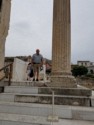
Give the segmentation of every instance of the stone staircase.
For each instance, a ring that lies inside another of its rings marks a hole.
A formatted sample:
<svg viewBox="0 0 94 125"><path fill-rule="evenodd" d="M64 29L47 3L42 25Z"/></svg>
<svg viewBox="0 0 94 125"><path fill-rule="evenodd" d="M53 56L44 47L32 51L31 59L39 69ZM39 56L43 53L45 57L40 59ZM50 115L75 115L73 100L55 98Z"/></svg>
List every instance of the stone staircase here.
<svg viewBox="0 0 94 125"><path fill-rule="evenodd" d="M4 93L1 93L0 96L0 125L40 125L38 124L45 125L49 125L52 123L47 120L48 116L51 116L53 111L52 110L52 94L51 90L54 90L55 92L54 98L55 102L54 109L54 115L59 117L59 119L63 118L67 119L71 119L84 120L94 121L94 100L93 95L91 98L91 91L87 89L73 89L55 88L43 87L38 87L38 85L41 85L42 86L43 83L38 83L24 82L20 82L20 84L19 84L15 82L10 86L5 86L4 91Z"/></svg>
<svg viewBox="0 0 94 125"><path fill-rule="evenodd" d="M31 103L48 104L52 104L52 90L55 91L54 98L54 104L59 105L71 105L82 106L86 106L90 107L91 105L91 100L90 95L91 97L91 91L87 89L75 89L71 88L71 89L62 88L58 88L42 87L32 87L31 85L27 86L23 86L24 85L20 86L6 86L4 92L6 92L2 94L1 93L0 98L2 101L5 100L24 103L24 102L27 103Z"/></svg>

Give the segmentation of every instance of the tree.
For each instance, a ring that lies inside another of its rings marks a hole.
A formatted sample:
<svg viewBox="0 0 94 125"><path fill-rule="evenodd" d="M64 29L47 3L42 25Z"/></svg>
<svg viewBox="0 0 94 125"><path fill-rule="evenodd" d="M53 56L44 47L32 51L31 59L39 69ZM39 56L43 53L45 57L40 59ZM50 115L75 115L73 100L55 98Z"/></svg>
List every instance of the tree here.
<svg viewBox="0 0 94 125"><path fill-rule="evenodd" d="M75 66L74 68L73 66L72 73L75 77L85 75L87 74L88 70L85 66Z"/></svg>

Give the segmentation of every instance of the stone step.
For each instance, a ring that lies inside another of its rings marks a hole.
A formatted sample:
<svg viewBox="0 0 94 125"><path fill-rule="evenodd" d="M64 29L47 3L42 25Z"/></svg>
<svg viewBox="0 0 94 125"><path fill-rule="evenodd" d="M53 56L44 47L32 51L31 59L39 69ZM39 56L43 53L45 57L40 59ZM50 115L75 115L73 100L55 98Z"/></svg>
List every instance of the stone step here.
<svg viewBox="0 0 94 125"><path fill-rule="evenodd" d="M19 125L23 124L24 125L29 125L27 124L34 125L40 125L38 124L45 125L51 125L51 123L47 121L47 118L45 117L34 116L26 115L12 114L4 113L0 113L0 119L1 121L5 121L9 122L7 125L11 122L12 122L12 125L14 125L15 122L15 125L19 124Z"/></svg>
<svg viewBox="0 0 94 125"><path fill-rule="evenodd" d="M52 115L52 105L41 104L37 104L33 103L34 104L26 103L22 103L6 102L0 102L0 112L5 113L14 114L27 115L36 116L40 116L49 117L47 116ZM61 118L66 118L71 119L72 115L71 117L71 107L69 106L59 106L55 105L54 108L54 114Z"/></svg>
<svg viewBox="0 0 94 125"><path fill-rule="evenodd" d="M38 88L36 87L26 86L28 87L22 86L6 86L4 90L5 93L23 93L30 94L28 93L34 94L38 94Z"/></svg>
<svg viewBox="0 0 94 125"><path fill-rule="evenodd" d="M48 82L45 83L44 81L37 81L39 82L35 81L36 82L30 81L12 81L11 84L11 86L38 86L36 87L40 86L38 87L43 86L45 85L43 84L48 84Z"/></svg>
<svg viewBox="0 0 94 125"><path fill-rule="evenodd" d="M91 96L92 95L92 91L89 89L74 88L61 88L47 87L41 87L27 86L6 86L4 92L7 93L25 93L30 94L28 93L35 94L52 94L52 92L53 90L55 94L60 95L66 95L81 96Z"/></svg>
<svg viewBox="0 0 94 125"><path fill-rule="evenodd" d="M41 103L46 104L52 104L52 94L38 94L34 93L36 94L20 93L1 93L0 96L0 101L6 101L15 102L13 101L17 102L21 102L24 103L22 102L29 103L36 103L43 104ZM73 105L78 106L76 105L81 106L89 106L87 107L93 106L94 108L94 98L92 97L81 96L77 96L61 95L54 95L55 105L57 104L58 105Z"/></svg>
<svg viewBox="0 0 94 125"><path fill-rule="evenodd" d="M14 102L14 100L15 94L11 93L0 93L0 101L7 101Z"/></svg>
<svg viewBox="0 0 94 125"><path fill-rule="evenodd" d="M53 90L55 94L58 95L65 95L78 96L88 96L88 97L92 95L92 90L84 88L85 89L81 88L65 88L51 87L46 87L42 88L44 87L39 87L38 89L38 93L41 94L52 94L52 92Z"/></svg>
<svg viewBox="0 0 94 125"><path fill-rule="evenodd" d="M91 105L91 98L84 96L76 96L62 95L54 95L54 104L57 105L73 105L78 106L76 105L81 106L86 106L90 107ZM53 101L52 96L53 95L47 94L16 94L15 97L14 101L17 102L32 103L47 104L52 104L52 99Z"/></svg>
<svg viewBox="0 0 94 125"><path fill-rule="evenodd" d="M0 120L4 120L15 121L15 119L18 123L17 119L19 115L19 120L21 122L20 120L23 119L23 121L25 116L29 117L28 116L32 119L32 116L36 116L37 118L41 117L45 117L47 120L47 117L52 115L52 105L37 104L21 103L0 102ZM68 119L81 120L94 121L94 108L88 107L71 106L67 106L55 105L53 109L54 109L53 115L57 116L62 119L63 118ZM9 118L11 119L8 119ZM29 124L29 121L28 122Z"/></svg>
<svg viewBox="0 0 94 125"><path fill-rule="evenodd" d="M94 125L94 122L93 121L83 121L83 120L68 120L68 119L59 119L59 122L55 122L50 124L50 125L54 124L53 125ZM13 121L0 121L0 125L39 125L39 124L31 124L31 123L21 123L21 122L13 122ZM41 125L41 124L40 125Z"/></svg>
<svg viewBox="0 0 94 125"><path fill-rule="evenodd" d="M38 124L37 124L33 123L35 124L31 123L27 123L23 122L25 123L21 122L13 121L9 121L5 120L4 122L4 120L0 120L0 125L40 125ZM86 123L84 124L86 125ZM45 123L44 125L46 125ZM91 125L90 123L89 125ZM42 124L41 123L41 125L42 125ZM50 124L49 123L49 125L50 125Z"/></svg>
<svg viewBox="0 0 94 125"><path fill-rule="evenodd" d="M55 125L93 125L94 123L94 122L90 121L86 121L76 120L71 120L61 119L60 118L59 123L52 123ZM7 121L0 121L0 125L35 125L37 124L32 124L30 123L31 124L26 123L22 124L24 123L13 122ZM39 124L38 123L38 125L39 125Z"/></svg>

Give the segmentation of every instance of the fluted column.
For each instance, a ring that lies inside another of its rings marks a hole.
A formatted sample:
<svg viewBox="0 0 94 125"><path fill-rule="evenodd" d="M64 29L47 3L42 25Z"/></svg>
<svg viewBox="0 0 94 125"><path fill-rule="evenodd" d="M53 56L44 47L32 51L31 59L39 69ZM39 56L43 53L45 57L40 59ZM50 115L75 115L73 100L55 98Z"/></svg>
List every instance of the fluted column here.
<svg viewBox="0 0 94 125"><path fill-rule="evenodd" d="M54 85L61 86L71 86L66 83L68 83L72 80L73 82L73 78L71 74L71 58L70 60L71 56L71 29L70 12L70 0L54 0L53 17L53 33L52 50L52 75L51 80L53 83L53 87ZM70 78L69 79L69 80L66 79Z"/></svg>
<svg viewBox="0 0 94 125"><path fill-rule="evenodd" d="M10 17L11 4L11 0L2 0L2 4L0 4L1 5L0 14L0 70L4 65L5 51L5 44L6 38L8 34L9 27ZM2 76L2 73L0 73L0 76Z"/></svg>
<svg viewBox="0 0 94 125"><path fill-rule="evenodd" d="M5 52L5 43L4 39L0 39L0 69L4 66L4 62ZM3 72L0 72L0 79L3 75Z"/></svg>

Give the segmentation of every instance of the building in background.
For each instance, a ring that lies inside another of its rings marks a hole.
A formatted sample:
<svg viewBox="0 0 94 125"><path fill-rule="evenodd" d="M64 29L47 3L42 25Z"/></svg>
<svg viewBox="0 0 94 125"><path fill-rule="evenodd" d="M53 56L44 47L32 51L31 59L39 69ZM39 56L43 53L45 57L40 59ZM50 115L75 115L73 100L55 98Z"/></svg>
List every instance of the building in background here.
<svg viewBox="0 0 94 125"><path fill-rule="evenodd" d="M88 71L88 73L94 74L94 62L86 61L77 61L77 65L79 66L83 66L87 67Z"/></svg>
<svg viewBox="0 0 94 125"><path fill-rule="evenodd" d="M77 61L77 65L80 66L86 66L84 67L94 66L94 62L86 61Z"/></svg>

